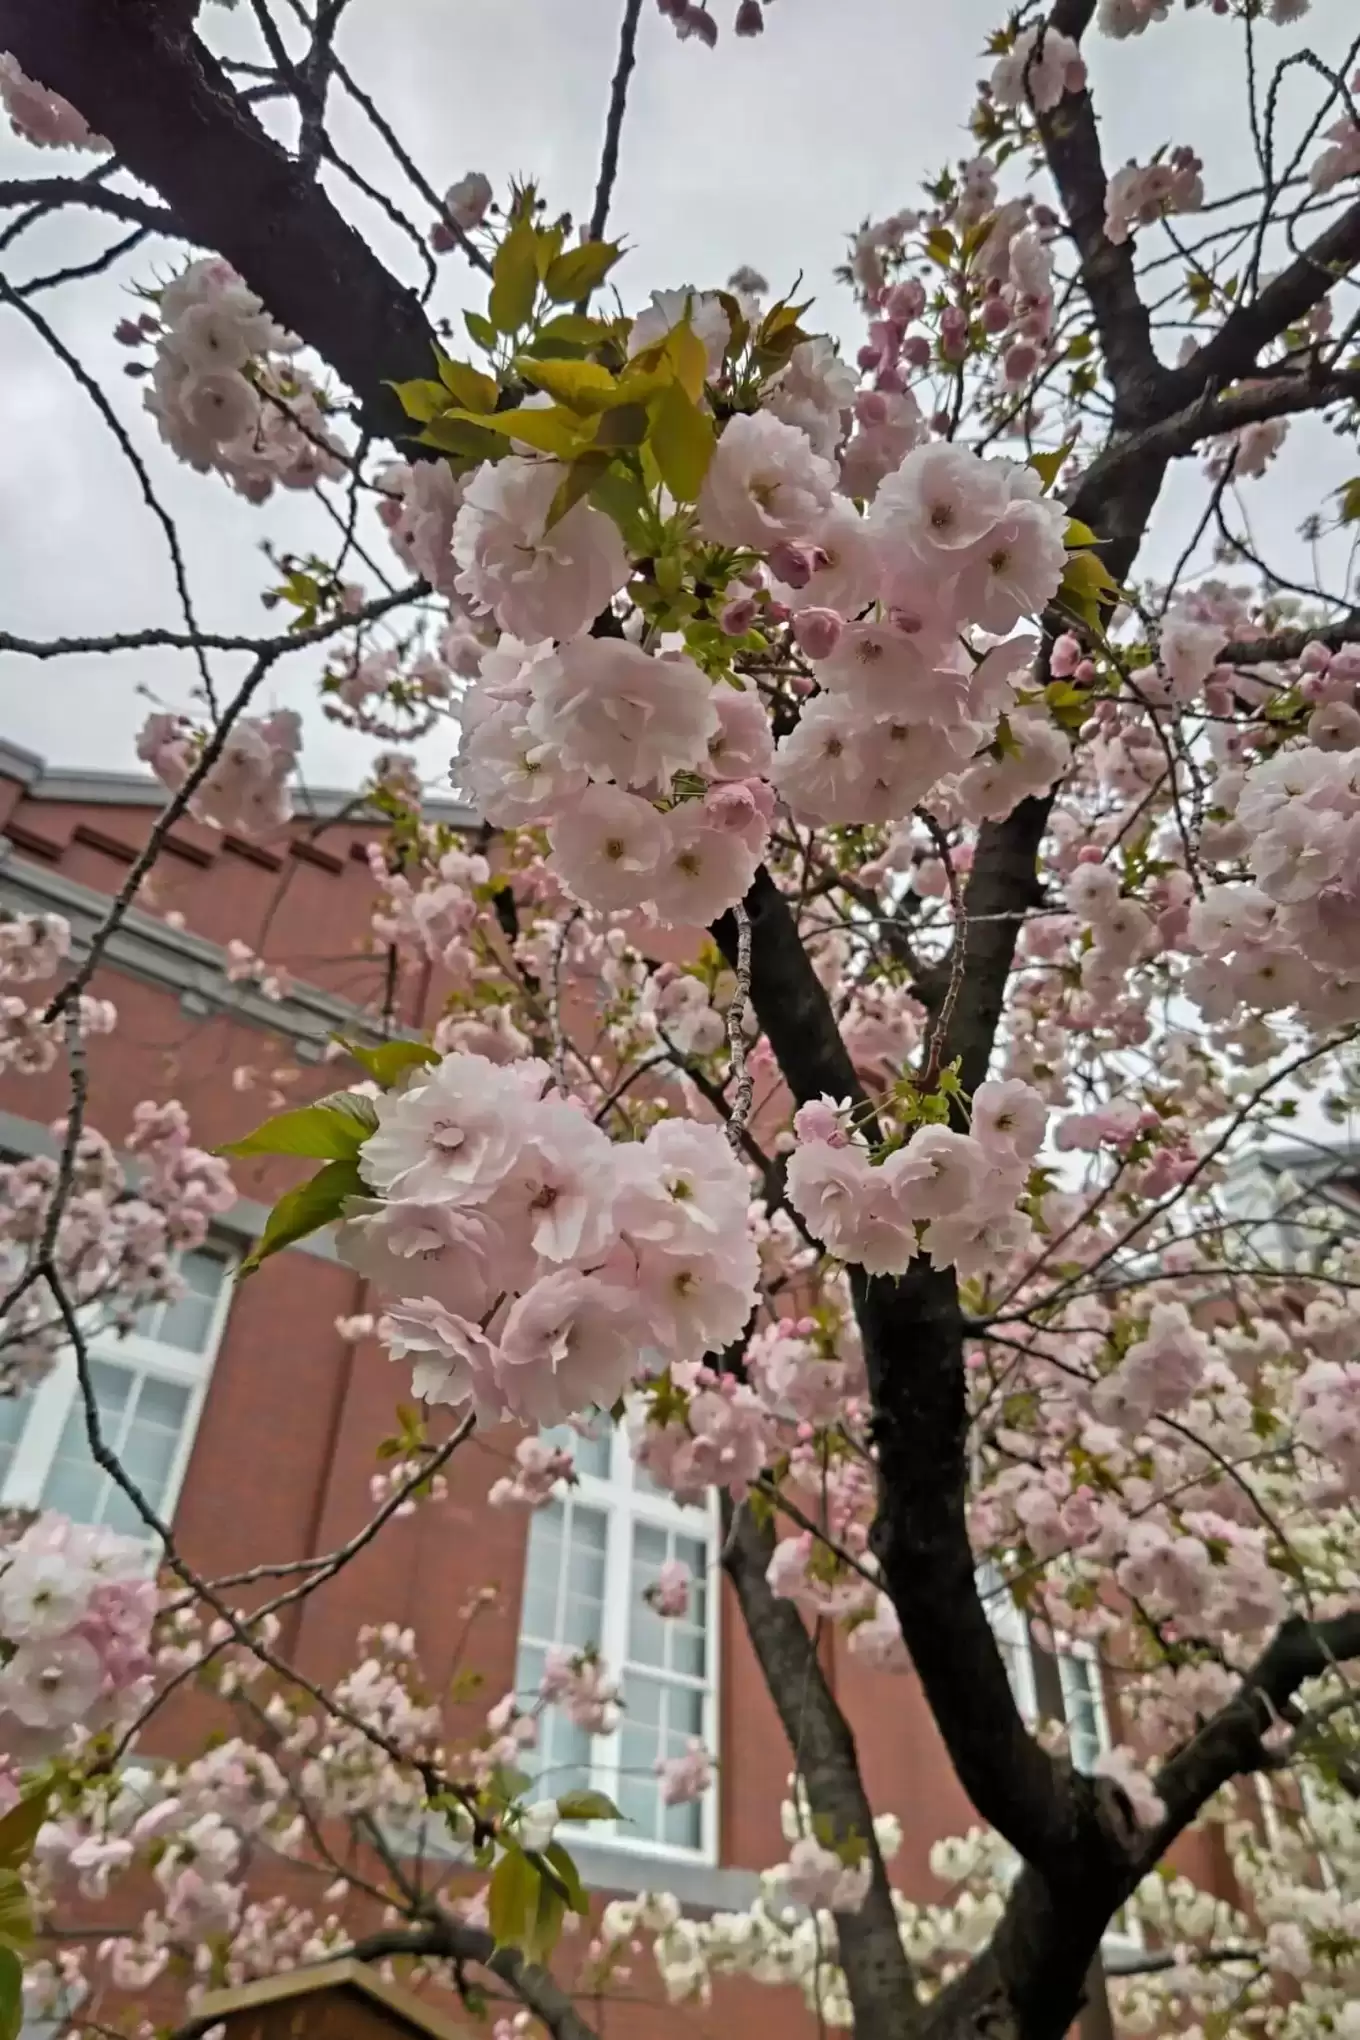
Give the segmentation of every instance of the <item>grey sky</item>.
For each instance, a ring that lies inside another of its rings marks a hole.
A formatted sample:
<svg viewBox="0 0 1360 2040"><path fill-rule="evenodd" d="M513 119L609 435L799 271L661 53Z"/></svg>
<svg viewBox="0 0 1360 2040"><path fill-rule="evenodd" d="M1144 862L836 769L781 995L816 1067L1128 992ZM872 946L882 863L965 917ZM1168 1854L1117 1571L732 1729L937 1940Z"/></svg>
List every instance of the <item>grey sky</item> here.
<svg viewBox="0 0 1360 2040"><path fill-rule="evenodd" d="M921 178L969 147L963 128L986 36L1003 11L987 0L776 0L762 41L681 45L647 0L612 225L635 250L616 274L625 301L640 305L654 286L716 283L747 261L783 289L802 271L823 325L855 343L856 315L830 277L851 227L916 200ZM479 167L502 192L511 174L534 175L552 205L588 212L621 7L610 0L354 0L339 47L438 188ZM0 313L0 618L34 637L177 622L165 544L116 445L68 374L13 313ZM42 296L39 304L108 389L180 526L202 622L234 630L264 628L262 537L296 549L324 545L327 528L314 507L279 491L263 511L242 504L217 477L190 474L159 443L109 334L131 283L170 266L165 245L144 244L115 275ZM1201 8L1125 44L1088 40L1109 165L1188 139L1201 149L1210 198L1244 183L1251 171L1239 30ZM127 768L144 708L139 685L180 703L193 677L187 658L164 655L0 665L0 732L62 764ZM1286 465L1248 498L1260 543L1285 545L1296 568L1303 558L1291 535L1301 515L1356 463L1336 444L1302 433ZM23 278L89 255L118 235L110 223L65 216L26 238L12 273ZM1309 45L1336 59L1344 48L1350 0L1320 0L1298 28L1259 32L1265 63ZM359 773L372 749L312 713L303 764L312 783L341 783ZM398 188L380 145L337 93L333 132L356 166L394 192ZM373 209L341 199L399 274L416 279L413 251ZM480 299L466 265L444 257L434 310L449 316ZM6 137L0 143L0 176L49 173L66 165ZM1296 69L1282 97L1283 130L1316 101L1316 82ZM255 56L246 10L210 21L214 38ZM299 659L273 699L304 707L308 691ZM1177 477L1172 498L1190 517L1199 492L1192 471ZM1184 525L1168 517L1156 554L1169 559ZM421 761L432 775L450 746L441 739ZM403 192L410 216L426 225L425 203Z"/></svg>

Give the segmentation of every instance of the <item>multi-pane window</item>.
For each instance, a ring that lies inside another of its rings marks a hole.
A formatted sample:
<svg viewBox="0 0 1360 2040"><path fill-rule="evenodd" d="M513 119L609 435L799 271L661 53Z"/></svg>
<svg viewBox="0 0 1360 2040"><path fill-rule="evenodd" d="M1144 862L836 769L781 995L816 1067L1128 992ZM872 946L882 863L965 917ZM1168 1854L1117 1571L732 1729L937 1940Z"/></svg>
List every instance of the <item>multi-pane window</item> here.
<svg viewBox="0 0 1360 2040"><path fill-rule="evenodd" d="M714 1751L717 1620L710 1572L716 1561L710 1511L680 1506L632 1462L625 1433L616 1428L591 1439L568 1432L550 1434L573 1452L579 1483L532 1518L526 1562L515 1689L526 1705L537 1692L547 1649L555 1644L577 1652L593 1645L622 1690L624 1709L611 1735L592 1737L567 1721L560 1707L547 1708L541 1718L539 1745L525 1760L547 1797L589 1785L610 1795L623 1817L617 1824L591 1823L591 1834L648 1849L712 1855L717 1840L712 1791L697 1802L669 1808L662 1805L656 1762L683 1754L694 1737ZM666 1560L680 1560L692 1575L687 1616L660 1618L645 1598Z"/></svg>
<svg viewBox="0 0 1360 2040"><path fill-rule="evenodd" d="M1110 1743L1097 1661L1087 1645L1078 1645L1059 1651L1058 1663L1071 1758L1075 1769L1088 1772ZM1002 1656L1017 1706L1026 1722L1032 1725L1038 1720L1039 1710L1033 1655L1026 1620L996 1568L989 1565L979 1569L978 1586Z"/></svg>
<svg viewBox="0 0 1360 2040"><path fill-rule="evenodd" d="M89 1335L89 1377L103 1441L162 1520L172 1516L229 1303L229 1265L222 1256L206 1248L182 1254L176 1265L186 1290L179 1300L148 1306L126 1336L93 1328ZM66 1351L34 1391L0 1402L0 1505L52 1509L83 1523L102 1525L133 1536L147 1535L143 1519L121 1488L94 1460L74 1355Z"/></svg>

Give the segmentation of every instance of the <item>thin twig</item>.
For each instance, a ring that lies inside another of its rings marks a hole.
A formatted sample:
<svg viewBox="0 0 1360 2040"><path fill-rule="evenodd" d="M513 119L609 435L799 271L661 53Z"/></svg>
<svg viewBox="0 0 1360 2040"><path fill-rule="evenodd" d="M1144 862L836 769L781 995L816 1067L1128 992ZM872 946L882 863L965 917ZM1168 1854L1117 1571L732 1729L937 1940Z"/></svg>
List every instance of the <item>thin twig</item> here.
<svg viewBox="0 0 1360 2040"><path fill-rule="evenodd" d="M642 0L625 0L616 71L613 77L600 165L589 230L589 239L596 242L603 238L618 168L621 131L625 114L629 83L636 59L636 43Z"/></svg>
<svg viewBox="0 0 1360 2040"><path fill-rule="evenodd" d="M726 1129L728 1142L734 1154L740 1156L747 1121L752 1107L754 1080L748 1064L744 1031L751 990L751 924L744 902L738 901L732 909L738 933L738 940L735 988L727 1009L726 1026L734 1088Z"/></svg>

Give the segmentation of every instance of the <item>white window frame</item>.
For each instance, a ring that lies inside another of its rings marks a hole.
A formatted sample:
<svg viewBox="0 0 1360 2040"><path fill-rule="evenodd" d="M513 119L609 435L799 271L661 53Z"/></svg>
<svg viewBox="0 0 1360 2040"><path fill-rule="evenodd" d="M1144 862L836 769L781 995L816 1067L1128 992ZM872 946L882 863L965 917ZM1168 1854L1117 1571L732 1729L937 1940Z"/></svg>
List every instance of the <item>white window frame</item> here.
<svg viewBox="0 0 1360 2040"><path fill-rule="evenodd" d="M1037 1690L1033 1662L1033 1647L1026 1618L1006 1586L1000 1568L985 1562L977 1571L978 1592L1001 1651L1018 1709L1027 1726L1034 1730L1038 1720ZM1057 1660L1064 1701L1064 1719L1070 1738L1071 1720L1067 1712L1070 1678L1068 1667L1074 1660L1092 1665L1095 1675L1088 1687L1094 1700L1100 1754L1112 1747L1112 1737L1098 1652L1088 1643L1073 1639L1060 1647ZM1101 1948L1106 1953L1141 1951L1145 1945L1140 1921L1122 1906L1102 1937Z"/></svg>
<svg viewBox="0 0 1360 2040"><path fill-rule="evenodd" d="M640 1488L634 1480L635 1466L625 1425L614 1424L609 1435L609 1471L606 1477L578 1467L576 1484L557 1497L605 1515L605 1562L601 1620L603 1634L594 1640L607 1673L627 1694L629 1625L634 1527L646 1524L705 1544L706 1673L699 1733L715 1764L715 1782L698 1802L700 1841L694 1848L639 1834L625 1820L563 1824L562 1833L643 1857L706 1865L718 1863L719 1821L718 1725L721 1688L721 1606L720 1527L715 1493L698 1505L681 1505L668 1493ZM590 1739L589 1785L619 1801L620 1735L618 1727L611 1734ZM528 1579L529 1547L527 1540L517 1643L524 1641L524 1585ZM519 1705L528 1707L536 1696L518 1693ZM654 1676L658 1668L638 1665L639 1672ZM552 1780L546 1779L544 1793L552 1797ZM530 1643L540 1647L545 1639L533 1637Z"/></svg>
<svg viewBox="0 0 1360 2040"><path fill-rule="evenodd" d="M201 1351L192 1352L133 1330L120 1337L116 1330L98 1323L99 1305L91 1306L87 1316L93 1320L87 1339L88 1358L124 1368L138 1378L152 1377L189 1389L177 1444L157 1511L167 1526L172 1525L233 1296L234 1257L216 1240L209 1239L200 1250L221 1261L224 1274ZM28 1418L0 1487L0 1507L39 1510L69 1415L81 1400L76 1354L68 1347L59 1354L48 1373L27 1398ZM148 1525L144 1534L149 1542L155 1538Z"/></svg>

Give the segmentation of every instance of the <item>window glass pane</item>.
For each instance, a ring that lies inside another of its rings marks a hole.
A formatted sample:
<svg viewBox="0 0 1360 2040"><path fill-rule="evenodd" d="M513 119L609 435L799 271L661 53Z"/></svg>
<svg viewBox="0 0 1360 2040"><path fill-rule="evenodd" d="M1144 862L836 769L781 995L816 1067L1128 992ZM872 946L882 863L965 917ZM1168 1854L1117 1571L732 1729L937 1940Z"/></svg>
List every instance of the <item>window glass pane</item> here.
<svg viewBox="0 0 1360 2040"><path fill-rule="evenodd" d="M219 1256L196 1250L180 1256L176 1269L187 1288L181 1298L164 1306L158 1323L151 1334L162 1342L190 1352L203 1352L207 1348L218 1297L226 1278L226 1266Z"/></svg>
<svg viewBox="0 0 1360 2040"><path fill-rule="evenodd" d="M572 1455L577 1475L589 1475L609 1480L613 1430L612 1424L606 1420L596 1420L589 1431L581 1431L567 1424L547 1428L541 1434L545 1442Z"/></svg>
<svg viewBox="0 0 1360 2040"><path fill-rule="evenodd" d="M31 1397L27 1394L0 1398L0 1484L6 1479L25 1429L31 1409Z"/></svg>
<svg viewBox="0 0 1360 2040"><path fill-rule="evenodd" d="M95 1359L89 1367L104 1442L117 1453L128 1475L156 1511L161 1511L189 1403L188 1389L135 1374L132 1370ZM83 1404L78 1393L73 1399L43 1491L42 1505L89 1524L104 1524L133 1536L146 1536L147 1527L133 1504L95 1462L90 1451Z"/></svg>
<svg viewBox="0 0 1360 2040"><path fill-rule="evenodd" d="M561 1503L552 1503L533 1514L528 1542L520 1632L527 1637L556 1641L558 1591L561 1564L564 1511Z"/></svg>
<svg viewBox="0 0 1360 2040"><path fill-rule="evenodd" d="M151 1378L143 1378L130 1421L126 1426L120 1454L125 1471L155 1507L166 1493L188 1406L188 1387Z"/></svg>
<svg viewBox="0 0 1360 2040"><path fill-rule="evenodd" d="M606 1521L603 1511L573 1506L570 1512L566 1567L566 1588L557 1640L576 1649L601 1641L604 1600Z"/></svg>
<svg viewBox="0 0 1360 2040"><path fill-rule="evenodd" d="M1071 1756L1075 1769L1090 1771L1101 1753L1103 1746L1102 1721L1098 1690L1098 1671L1094 1662L1086 1658L1062 1657L1059 1661Z"/></svg>

